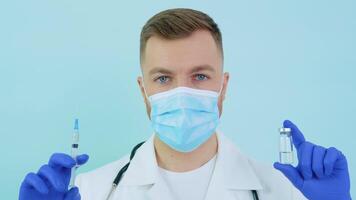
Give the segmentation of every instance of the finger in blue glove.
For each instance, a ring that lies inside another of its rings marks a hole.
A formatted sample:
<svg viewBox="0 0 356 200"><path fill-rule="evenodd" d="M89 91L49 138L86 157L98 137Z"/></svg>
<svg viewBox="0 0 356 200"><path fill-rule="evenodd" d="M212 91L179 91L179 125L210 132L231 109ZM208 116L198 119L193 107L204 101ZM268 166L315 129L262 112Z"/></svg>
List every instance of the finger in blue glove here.
<svg viewBox="0 0 356 200"><path fill-rule="evenodd" d="M81 165L85 164L88 160L89 156L85 154L77 156L76 160L66 154L60 153L54 153L51 157L48 163L44 165L39 169L37 173L29 173L25 178L21 185L19 195L19 200L49 200L47 199L56 200L80 200L80 195L77 187L73 187L68 192L68 187L70 176L72 166L73 168L76 164Z"/></svg>
<svg viewBox="0 0 356 200"><path fill-rule="evenodd" d="M350 182L346 157L338 150L333 147L327 149L325 148L306 141L304 136L295 124L288 120L285 120L283 124L285 128L291 128L291 132L294 146L296 147L298 156L298 163L297 168L291 165L287 165L276 162L274 163L274 167L283 173L297 189L299 189L304 196L311 200L336 200L334 199L343 200L351 200L350 189Z"/></svg>

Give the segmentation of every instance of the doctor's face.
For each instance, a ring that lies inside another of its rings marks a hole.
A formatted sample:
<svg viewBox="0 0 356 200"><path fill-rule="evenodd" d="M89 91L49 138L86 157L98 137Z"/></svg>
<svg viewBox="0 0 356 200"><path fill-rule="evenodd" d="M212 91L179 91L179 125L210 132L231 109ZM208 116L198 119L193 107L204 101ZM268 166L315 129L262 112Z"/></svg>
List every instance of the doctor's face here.
<svg viewBox="0 0 356 200"><path fill-rule="evenodd" d="M145 95L144 91L146 90L147 96L166 91L178 87L187 87L214 91L218 92L222 86L221 94L219 98L218 105L221 116L222 110L222 104L225 96L229 75L223 72L223 60L221 52L217 46L210 32L203 30L199 30L194 32L189 36L181 39L169 40L156 36L154 36L148 39L141 65L143 77L138 77L137 80L146 105L148 116L150 116L151 107L149 102Z"/></svg>

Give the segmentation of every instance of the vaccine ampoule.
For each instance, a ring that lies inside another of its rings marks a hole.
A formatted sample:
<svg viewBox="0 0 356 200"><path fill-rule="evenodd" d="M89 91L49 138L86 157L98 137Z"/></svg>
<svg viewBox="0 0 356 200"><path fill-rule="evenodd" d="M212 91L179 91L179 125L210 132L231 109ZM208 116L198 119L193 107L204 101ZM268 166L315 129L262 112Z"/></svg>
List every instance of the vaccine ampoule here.
<svg viewBox="0 0 356 200"><path fill-rule="evenodd" d="M289 128L279 128L280 137L279 146L279 159L280 163L285 164L292 164L293 162L293 145L291 133L291 129Z"/></svg>

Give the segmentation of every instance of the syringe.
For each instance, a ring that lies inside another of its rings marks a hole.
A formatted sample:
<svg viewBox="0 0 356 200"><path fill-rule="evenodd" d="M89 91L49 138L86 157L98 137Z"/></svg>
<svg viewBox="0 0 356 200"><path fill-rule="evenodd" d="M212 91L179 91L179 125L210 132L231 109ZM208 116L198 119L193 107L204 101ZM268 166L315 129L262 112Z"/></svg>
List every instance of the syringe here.
<svg viewBox="0 0 356 200"><path fill-rule="evenodd" d="M72 141L71 154L71 156L75 161L78 154L79 138L79 120L77 119L75 119L74 131ZM74 187L75 183L76 170L78 166L77 165L73 167L72 166L71 172L71 176L70 180L69 187L70 188Z"/></svg>

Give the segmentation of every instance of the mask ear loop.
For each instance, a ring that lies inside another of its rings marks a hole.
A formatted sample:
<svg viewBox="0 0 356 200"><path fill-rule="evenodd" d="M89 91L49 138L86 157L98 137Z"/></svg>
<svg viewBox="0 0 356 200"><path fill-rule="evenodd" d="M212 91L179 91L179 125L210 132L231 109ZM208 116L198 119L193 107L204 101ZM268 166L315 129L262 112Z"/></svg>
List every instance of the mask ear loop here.
<svg viewBox="0 0 356 200"><path fill-rule="evenodd" d="M222 75L222 77L220 85L220 89L218 93L218 99L220 97L223 87L224 79L224 75ZM220 115L220 109L219 112L219 121L221 116Z"/></svg>
<svg viewBox="0 0 356 200"><path fill-rule="evenodd" d="M220 96L223 88L224 78L224 77L223 75L221 81L220 85L220 89L218 93L218 96Z"/></svg>

